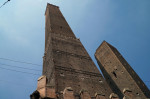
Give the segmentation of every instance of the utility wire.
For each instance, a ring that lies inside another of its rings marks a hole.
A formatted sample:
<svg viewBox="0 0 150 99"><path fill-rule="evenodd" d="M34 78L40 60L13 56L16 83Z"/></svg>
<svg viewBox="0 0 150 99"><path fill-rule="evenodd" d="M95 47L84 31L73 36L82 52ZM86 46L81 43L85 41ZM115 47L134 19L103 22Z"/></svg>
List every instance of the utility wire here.
<svg viewBox="0 0 150 99"><path fill-rule="evenodd" d="M0 68L1 69L3 69L16 72L24 73L33 75L37 75L40 76L40 74L36 74L27 72L15 70L13 69L9 69L1 67Z"/></svg>
<svg viewBox="0 0 150 99"><path fill-rule="evenodd" d="M0 8L4 6L4 5L10 1L11 0L6 0L8 1L4 2L4 4L0 6Z"/></svg>
<svg viewBox="0 0 150 99"><path fill-rule="evenodd" d="M150 81L143 81L146 82L150 82Z"/></svg>
<svg viewBox="0 0 150 99"><path fill-rule="evenodd" d="M24 87L28 87L26 86L31 87L35 87L31 85L28 85L17 83L9 81L1 80L0 81L1 82L5 82L10 84L14 84L18 86Z"/></svg>
<svg viewBox="0 0 150 99"><path fill-rule="evenodd" d="M0 60L5 60L15 62L27 64L38 66L42 66L43 65L36 64L29 62L27 62L15 60L4 58L0 58Z"/></svg>
<svg viewBox="0 0 150 99"><path fill-rule="evenodd" d="M34 69L21 67L19 67L21 66L11 65L0 63L0 65L2 65L10 67L14 67L24 69L28 70L41 71L41 70Z"/></svg>

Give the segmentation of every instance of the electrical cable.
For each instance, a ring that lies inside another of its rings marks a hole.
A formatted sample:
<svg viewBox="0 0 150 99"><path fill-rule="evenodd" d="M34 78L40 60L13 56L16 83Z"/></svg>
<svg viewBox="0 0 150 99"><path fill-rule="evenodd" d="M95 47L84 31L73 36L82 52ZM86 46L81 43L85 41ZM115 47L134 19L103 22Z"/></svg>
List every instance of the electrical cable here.
<svg viewBox="0 0 150 99"><path fill-rule="evenodd" d="M37 74L26 72L16 70L4 68L2 67L0 67L0 69L3 69L16 72L24 73L33 75L37 75L40 76L40 74Z"/></svg>
<svg viewBox="0 0 150 99"><path fill-rule="evenodd" d="M0 80L0 82L5 82L11 84L13 84L14 86L14 84L18 86L27 87L28 86L29 87L33 87L35 86L28 85L17 83L16 83L9 81Z"/></svg>
<svg viewBox="0 0 150 99"><path fill-rule="evenodd" d="M1 58L0 56L0 60L5 60L15 62L27 64L38 66L42 66L43 65L35 64L30 62L26 62L22 61L14 60L6 58Z"/></svg>
<svg viewBox="0 0 150 99"><path fill-rule="evenodd" d="M41 70L34 69L26 68L14 65L11 65L0 63L0 65L2 65L6 66L19 68L28 70L41 71Z"/></svg>
<svg viewBox="0 0 150 99"><path fill-rule="evenodd" d="M11 0L6 0L8 1L4 2L4 4L0 6L0 8L4 6L4 5L10 1Z"/></svg>
<svg viewBox="0 0 150 99"><path fill-rule="evenodd" d="M150 81L143 81L146 82L150 82Z"/></svg>

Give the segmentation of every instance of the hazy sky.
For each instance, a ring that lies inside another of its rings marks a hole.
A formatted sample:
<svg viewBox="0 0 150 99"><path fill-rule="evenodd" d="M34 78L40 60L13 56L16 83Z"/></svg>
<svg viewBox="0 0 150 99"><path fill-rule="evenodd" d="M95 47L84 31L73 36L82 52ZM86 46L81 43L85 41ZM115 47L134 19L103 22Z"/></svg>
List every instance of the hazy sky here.
<svg viewBox="0 0 150 99"><path fill-rule="evenodd" d="M51 3L60 7L60 9L65 17L76 36L80 39L83 44L94 61L96 63L94 56L95 51L98 46L105 40L117 48L124 57L150 89L150 65L150 20L150 0L12 0L0 9L0 78L0 99L29 99L29 95L36 89L38 77L41 75L42 69L42 58L44 53L45 25L45 19L44 15L47 2ZM14 60L23 61L29 62L41 65L41 66L26 64L3 60L1 58L6 58ZM27 70L10 66L7 65L21 66L20 67L35 69L35 70ZM0 0L0 4L2 4L7 0ZM21 73L16 71L28 72L26 73ZM33 75L28 73L38 74L40 75ZM34 71L37 70L41 71Z"/></svg>

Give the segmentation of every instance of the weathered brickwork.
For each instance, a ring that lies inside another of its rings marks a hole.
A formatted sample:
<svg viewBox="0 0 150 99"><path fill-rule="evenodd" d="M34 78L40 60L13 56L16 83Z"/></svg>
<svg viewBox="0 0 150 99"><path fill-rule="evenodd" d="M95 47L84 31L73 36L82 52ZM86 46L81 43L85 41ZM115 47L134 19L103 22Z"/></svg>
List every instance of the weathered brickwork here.
<svg viewBox="0 0 150 99"><path fill-rule="evenodd" d="M34 91L30 97L32 99L123 99L136 99L134 98L143 99L149 96L149 91L143 82L115 48L106 42L103 42L101 46L97 50L95 56L102 71L105 78L105 80L100 73L96 66L89 55L80 41L74 34L57 6L49 4L47 4L45 15L45 52L43 58L43 69L42 76L38 80L37 88L35 92Z"/></svg>
<svg viewBox="0 0 150 99"><path fill-rule="evenodd" d="M106 99L108 99L110 94L112 93L111 89L109 87L97 68L89 55L82 44L81 43L79 39L77 39L69 26L59 9L59 7L49 4L48 3L46 10L45 16L46 20L45 37L45 53L43 59L43 75L45 75L46 79L46 81L44 77L44 81L40 77L40 80L38 80L38 87L39 87L43 86L42 82L44 83L46 82L45 86L41 89L37 89L42 96L41 98L47 97L51 98L62 99L80 99L78 98L85 99L91 99L91 97L95 97L95 93L100 93L105 95ZM49 95L50 92L48 93L47 89L55 91L55 93L50 93L53 95ZM80 93L82 89L87 91L85 92ZM68 87L73 89L72 90L68 89Z"/></svg>
<svg viewBox="0 0 150 99"><path fill-rule="evenodd" d="M118 94L120 98L123 98L124 95L123 90L126 89L130 88L130 89L132 92L132 97L141 97L142 99L146 98L150 98L150 92L149 90L143 82L136 73L126 61L117 50L117 49L112 46L106 42L104 41L97 50L95 54L95 56L100 67L106 80L114 92ZM131 97L131 94L130 95Z"/></svg>

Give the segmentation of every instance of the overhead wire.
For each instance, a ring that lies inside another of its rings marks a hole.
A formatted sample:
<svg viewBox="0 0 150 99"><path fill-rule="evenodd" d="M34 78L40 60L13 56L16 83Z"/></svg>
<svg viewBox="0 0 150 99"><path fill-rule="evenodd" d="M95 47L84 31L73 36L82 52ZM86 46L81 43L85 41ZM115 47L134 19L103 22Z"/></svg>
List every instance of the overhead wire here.
<svg viewBox="0 0 150 99"><path fill-rule="evenodd" d="M0 60L5 60L14 62L27 64L38 66L43 66L41 65L29 62L21 61L11 59L5 58L1 58L0 56Z"/></svg>
<svg viewBox="0 0 150 99"><path fill-rule="evenodd" d="M20 63L32 65L36 66L40 66L40 67L43 65L35 64L30 62L20 61L11 59L5 58L0 57L0 60L4 60L9 61ZM41 70L34 69L22 67L19 66L6 64L0 63L0 65L5 65L6 66L19 68L28 70L41 71ZM0 67L0 69L3 69L16 72L24 73L34 75L38 75L38 76L41 74L38 74L27 72L22 71L18 70L10 69L2 67Z"/></svg>
<svg viewBox="0 0 150 99"><path fill-rule="evenodd" d="M11 65L0 63L0 65L2 65L10 67L14 67L23 69L36 71L42 71L40 70L34 69L22 67L14 65Z"/></svg>
<svg viewBox="0 0 150 99"><path fill-rule="evenodd" d="M7 1L3 3L0 7L0 8L4 6L4 5L10 1L11 0L7 0Z"/></svg>
<svg viewBox="0 0 150 99"><path fill-rule="evenodd" d="M143 81L146 82L150 82L150 81Z"/></svg>
<svg viewBox="0 0 150 99"><path fill-rule="evenodd" d="M36 75L40 76L40 74L38 74L27 72L17 70L4 68L2 67L0 67L0 69L3 69L11 71L23 73L27 74Z"/></svg>
<svg viewBox="0 0 150 99"><path fill-rule="evenodd" d="M29 86L27 87L31 86L29 87L35 87L31 85L28 85L17 83L10 81L0 80L0 82L5 82L6 83L13 84L14 86L14 84L18 86L25 87Z"/></svg>

